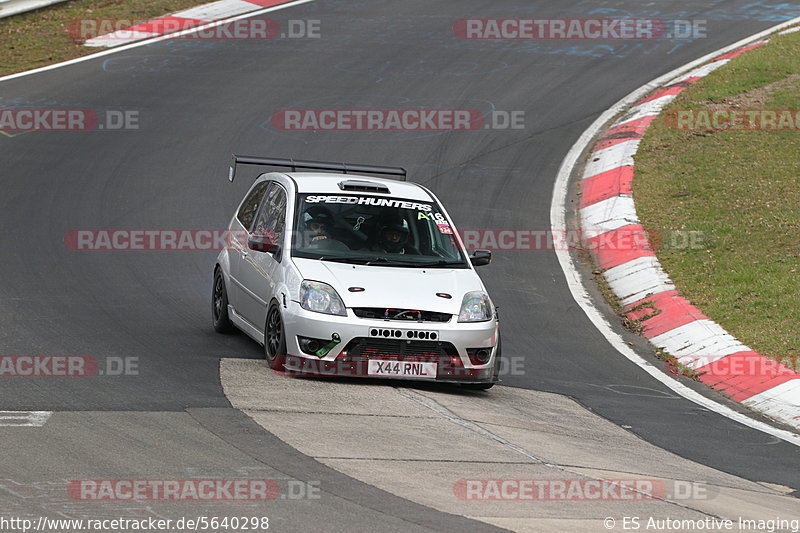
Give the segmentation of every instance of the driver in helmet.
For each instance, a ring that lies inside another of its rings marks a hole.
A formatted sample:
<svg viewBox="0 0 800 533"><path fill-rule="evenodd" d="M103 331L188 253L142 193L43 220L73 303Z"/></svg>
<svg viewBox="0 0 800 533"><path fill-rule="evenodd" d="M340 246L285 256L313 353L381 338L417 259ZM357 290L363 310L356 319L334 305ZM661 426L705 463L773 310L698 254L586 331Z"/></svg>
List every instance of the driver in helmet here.
<svg viewBox="0 0 800 533"><path fill-rule="evenodd" d="M372 247L373 251L382 251L390 253L403 254L419 254L418 250L409 243L410 233L407 221L401 218L389 218L381 222L378 238L378 242Z"/></svg>
<svg viewBox="0 0 800 533"><path fill-rule="evenodd" d="M309 233L308 242L310 248L319 248L348 250L349 248L342 242L333 238L329 233L335 224L333 216L329 210L321 206L316 206L307 210L303 216L305 226Z"/></svg>

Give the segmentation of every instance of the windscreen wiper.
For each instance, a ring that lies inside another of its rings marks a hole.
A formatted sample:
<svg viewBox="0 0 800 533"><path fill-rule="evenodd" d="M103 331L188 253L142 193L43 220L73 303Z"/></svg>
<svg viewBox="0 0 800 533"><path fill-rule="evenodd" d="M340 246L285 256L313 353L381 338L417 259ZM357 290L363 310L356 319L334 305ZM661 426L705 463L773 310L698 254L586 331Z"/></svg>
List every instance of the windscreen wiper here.
<svg viewBox="0 0 800 533"><path fill-rule="evenodd" d="M438 261L419 263L416 264L426 267L436 267L440 266L443 267L447 266L462 267L466 264L462 261L454 261L438 260Z"/></svg>
<svg viewBox="0 0 800 533"><path fill-rule="evenodd" d="M357 264L368 264L369 259L349 256L322 256L317 259L323 261L337 262Z"/></svg>
<svg viewBox="0 0 800 533"><path fill-rule="evenodd" d="M454 262L442 260L439 261L429 262L401 260L390 259L385 257L376 257L368 262L367 265L401 266L404 267L418 267L420 268L425 267L448 266L464 266L464 262Z"/></svg>
<svg viewBox="0 0 800 533"><path fill-rule="evenodd" d="M415 266L419 264L419 263L411 261L401 261L391 260L385 257L376 257L368 261L366 265L402 266Z"/></svg>

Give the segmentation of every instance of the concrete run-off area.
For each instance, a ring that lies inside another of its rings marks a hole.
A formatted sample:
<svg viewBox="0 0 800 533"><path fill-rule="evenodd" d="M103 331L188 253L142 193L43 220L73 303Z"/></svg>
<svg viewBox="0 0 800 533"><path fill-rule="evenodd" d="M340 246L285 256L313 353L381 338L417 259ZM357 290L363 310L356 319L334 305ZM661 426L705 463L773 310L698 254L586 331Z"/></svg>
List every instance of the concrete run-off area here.
<svg viewBox="0 0 800 533"><path fill-rule="evenodd" d="M222 359L220 380L231 403L286 443L342 473L416 503L516 531L603 531L611 517L621 530L624 518L683 519L698 523L707 519L756 520L792 519L797 513L797 499L785 495L781 487L762 485L686 460L652 445L590 411L565 396L499 386L486 393L473 393L450 387L404 383L283 377L269 369L262 360Z"/></svg>

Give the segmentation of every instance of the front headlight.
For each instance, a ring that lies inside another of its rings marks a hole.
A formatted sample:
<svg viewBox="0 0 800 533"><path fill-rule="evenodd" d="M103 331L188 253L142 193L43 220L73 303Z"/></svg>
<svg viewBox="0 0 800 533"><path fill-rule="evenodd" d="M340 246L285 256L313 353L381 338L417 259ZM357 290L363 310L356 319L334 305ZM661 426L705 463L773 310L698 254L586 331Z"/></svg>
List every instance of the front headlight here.
<svg viewBox="0 0 800 533"><path fill-rule="evenodd" d="M463 299L458 322L480 322L487 321L492 319L492 310L491 303L487 294L482 291L474 291L466 294Z"/></svg>
<svg viewBox="0 0 800 533"><path fill-rule="evenodd" d="M300 290L300 302L302 308L314 312L342 316L347 316L345 307L340 297L333 287L327 284L320 282L305 280L301 283Z"/></svg>

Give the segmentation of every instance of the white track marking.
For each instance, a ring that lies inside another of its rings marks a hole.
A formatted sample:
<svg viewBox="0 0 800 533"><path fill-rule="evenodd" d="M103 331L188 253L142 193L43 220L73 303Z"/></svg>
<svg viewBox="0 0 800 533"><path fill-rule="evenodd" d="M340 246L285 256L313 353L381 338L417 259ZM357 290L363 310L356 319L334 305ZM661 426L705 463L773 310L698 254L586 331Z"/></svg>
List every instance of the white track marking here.
<svg viewBox="0 0 800 533"><path fill-rule="evenodd" d="M186 10L151 19L147 22L162 20L168 17L173 17L179 19L191 19L206 22L213 22L230 17L249 13L262 8L253 3L242 0L218 0L218 1L205 4ZM122 30L98 36L85 41L84 46L91 47L116 47L127 43L164 35L164 32L140 32L128 30Z"/></svg>
<svg viewBox="0 0 800 533"><path fill-rule="evenodd" d="M752 351L749 347L745 346L716 323L708 319L700 319L688 323L651 338L649 342L678 358L682 363L695 369L737 352Z"/></svg>
<svg viewBox="0 0 800 533"><path fill-rule="evenodd" d="M622 166L634 166L634 161L633 157L637 151L642 140L631 140L619 143L607 148L597 151L592 155L592 159L587 164L583 176L584 179L589 178L604 173Z"/></svg>
<svg viewBox="0 0 800 533"><path fill-rule="evenodd" d="M742 424L796 445L800 447L800 434L776 428L716 402L682 384L640 356L618 335L595 305L584 286L580 275L568 250L556 249L556 254L572 296L590 320L617 351L674 392L703 407ZM556 233L566 230L566 197L572 174L582 155L605 125L625 109L662 85L721 55L753 43L775 32L800 23L800 16L709 54L657 78L629 94L601 115L577 140L563 161L558 173L551 203L551 228Z"/></svg>
<svg viewBox="0 0 800 533"><path fill-rule="evenodd" d="M193 8L172 14L172 16L183 18L205 20L211 22L227 16L233 16L250 12L255 4L250 3L243 0L221 0L207 4L204 4Z"/></svg>
<svg viewBox="0 0 800 533"><path fill-rule="evenodd" d="M0 411L0 427L42 427L52 415L52 411Z"/></svg>
<svg viewBox="0 0 800 533"><path fill-rule="evenodd" d="M125 37L121 36L123 32L115 32L110 34L106 34L101 36L86 40L83 46L90 47L121 46L125 44L159 36L160 34L153 32L145 32L129 30L124 31Z"/></svg>
<svg viewBox="0 0 800 533"><path fill-rule="evenodd" d="M701 77L705 77L714 71L731 61L730 59L722 59L724 60L715 61L691 71L675 80L674 83L678 83L691 78Z"/></svg>
<svg viewBox="0 0 800 533"><path fill-rule="evenodd" d="M620 119L615 122L612 126L618 126L633 121L652 116L656 116L660 114L663 107L676 98L678 95L666 95L630 108ZM636 150L634 150L631 155L635 154Z"/></svg>
<svg viewBox="0 0 800 533"><path fill-rule="evenodd" d="M800 420L800 379L794 379L778 385L744 400L742 403L776 417L796 420Z"/></svg>
<svg viewBox="0 0 800 533"><path fill-rule="evenodd" d="M610 231L615 230L628 225L639 223L634 204L633 198L629 196L615 196L582 208L581 213L584 230L593 236L598 236Z"/></svg>
<svg viewBox="0 0 800 533"><path fill-rule="evenodd" d="M106 50L85 56L43 67L9 75L0 78L0 82L6 81L75 64L113 54L123 51L165 40L193 33L235 21L312 2L313 0L298 0L289 3L253 11L244 14L223 19L204 24L185 30L168 34Z"/></svg>
<svg viewBox="0 0 800 533"><path fill-rule="evenodd" d="M661 268L656 257L640 257L606 270L603 276L616 295L624 295L621 299L622 305L626 306L642 300L646 297L668 291L676 290L675 286Z"/></svg>

